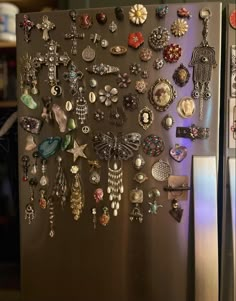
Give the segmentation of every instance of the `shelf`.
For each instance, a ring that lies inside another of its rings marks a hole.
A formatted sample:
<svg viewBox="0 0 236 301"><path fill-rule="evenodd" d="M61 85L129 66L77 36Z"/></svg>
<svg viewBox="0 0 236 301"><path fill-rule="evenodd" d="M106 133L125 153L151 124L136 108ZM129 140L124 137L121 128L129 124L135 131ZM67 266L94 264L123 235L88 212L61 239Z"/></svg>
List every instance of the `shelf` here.
<svg viewBox="0 0 236 301"><path fill-rule="evenodd" d="M10 41L0 41L0 48L15 48L16 46L16 42Z"/></svg>
<svg viewBox="0 0 236 301"><path fill-rule="evenodd" d="M14 107L17 107L17 102L16 100L12 100L2 101L0 99L0 108L8 108L12 107L10 108Z"/></svg>

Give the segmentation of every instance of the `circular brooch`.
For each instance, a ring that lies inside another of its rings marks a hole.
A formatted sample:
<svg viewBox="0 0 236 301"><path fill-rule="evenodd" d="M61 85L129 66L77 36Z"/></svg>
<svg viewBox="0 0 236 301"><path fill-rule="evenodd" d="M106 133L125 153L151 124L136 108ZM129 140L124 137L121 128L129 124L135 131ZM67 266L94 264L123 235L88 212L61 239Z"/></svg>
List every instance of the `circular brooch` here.
<svg viewBox="0 0 236 301"><path fill-rule="evenodd" d="M96 14L96 19L98 23L103 25L104 24L107 22L107 15L105 13L101 12L100 12Z"/></svg>
<svg viewBox="0 0 236 301"><path fill-rule="evenodd" d="M165 111L170 105L173 101L176 96L176 92L170 82L166 79L158 79L150 89L149 92L149 99L150 103L154 106L156 110L161 111Z"/></svg>
<svg viewBox="0 0 236 301"><path fill-rule="evenodd" d="M144 94L147 90L147 82L143 80L145 79L142 79L137 81L136 80L135 86L135 90L140 94Z"/></svg>
<svg viewBox="0 0 236 301"><path fill-rule="evenodd" d="M173 81L174 79L175 84L181 87L185 86L188 82L190 77L190 74L187 68L182 64L174 71L173 77Z"/></svg>
<svg viewBox="0 0 236 301"><path fill-rule="evenodd" d="M163 54L165 61L170 62L168 63L173 63L177 62L180 57L181 57L182 52L182 48L177 44L170 44L164 48Z"/></svg>
<svg viewBox="0 0 236 301"><path fill-rule="evenodd" d="M152 57L152 50L148 48L142 48L139 54L140 59L145 62L149 61Z"/></svg>
<svg viewBox="0 0 236 301"><path fill-rule="evenodd" d="M147 13L147 9L141 4L136 4L132 6L129 12L129 20L133 23L137 25L143 24L146 21L148 12Z"/></svg>
<svg viewBox="0 0 236 301"><path fill-rule="evenodd" d="M192 116L194 114L195 108L195 104L194 100L190 97L183 97L178 103L177 107L177 111L180 116L184 118L188 118Z"/></svg>
<svg viewBox="0 0 236 301"><path fill-rule="evenodd" d="M172 171L170 166L168 162L162 160L158 160L160 161L155 162L152 167L152 170L151 170L153 178L158 181L163 181L167 180L170 175L171 175Z"/></svg>
<svg viewBox="0 0 236 301"><path fill-rule="evenodd" d="M132 63L131 65L130 63L129 69L131 74L132 74L136 75L140 73L142 69L141 70L141 65L137 63Z"/></svg>
<svg viewBox="0 0 236 301"><path fill-rule="evenodd" d="M187 22L183 19L177 19L171 26L171 31L174 36L179 37L183 36L188 30L188 26Z"/></svg>
<svg viewBox="0 0 236 301"><path fill-rule="evenodd" d="M152 31L148 38L148 42L151 48L155 50L160 50L164 48L167 45L170 38L170 35L168 30L167 29L160 26L156 28L152 30Z"/></svg>
<svg viewBox="0 0 236 301"><path fill-rule="evenodd" d="M138 108L138 103L139 99L137 95L135 94L129 93L129 94L124 96L123 101L124 108L128 110L133 111Z"/></svg>
<svg viewBox="0 0 236 301"><path fill-rule="evenodd" d="M160 70L164 65L164 60L159 58L158 58L154 60L153 64L153 68L157 70Z"/></svg>
<svg viewBox="0 0 236 301"><path fill-rule="evenodd" d="M164 143L162 139L159 136L151 134L152 135L148 135L143 141L142 145L143 151L146 155L155 157L159 155L163 152L164 148Z"/></svg>

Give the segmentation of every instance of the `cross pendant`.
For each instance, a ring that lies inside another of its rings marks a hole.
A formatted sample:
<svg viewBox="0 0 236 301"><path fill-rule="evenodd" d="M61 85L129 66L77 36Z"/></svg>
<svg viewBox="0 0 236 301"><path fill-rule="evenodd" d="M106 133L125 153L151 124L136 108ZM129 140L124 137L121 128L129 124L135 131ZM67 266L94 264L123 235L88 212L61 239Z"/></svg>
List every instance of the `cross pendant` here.
<svg viewBox="0 0 236 301"><path fill-rule="evenodd" d="M48 52L44 55L40 54L42 53L37 53L36 57L35 58L37 62L41 65L45 65L48 66L48 73L49 85L52 87L56 85L59 81L57 78L56 70L57 72L57 66L59 66L59 64L63 64L65 67L69 63L70 59L66 51L63 55L61 55L57 52L57 48L61 46L55 41L53 39L44 45L48 48Z"/></svg>
<svg viewBox="0 0 236 301"><path fill-rule="evenodd" d="M38 24L36 25L37 29L42 30L43 32L43 37L42 35L43 40L47 41L50 37L49 36L49 31L55 28L55 24L48 20L48 16L44 15L42 18L42 20L43 20L41 24Z"/></svg>
<svg viewBox="0 0 236 301"><path fill-rule="evenodd" d="M20 27L22 27L24 31L24 40L28 43L30 40L30 32L35 25L26 14L25 16L24 14L23 18L23 22L20 22Z"/></svg>
<svg viewBox="0 0 236 301"><path fill-rule="evenodd" d="M85 35L84 33L78 33L76 26L74 23L71 23L71 31L70 33L66 33L65 35L65 39L67 39L68 41L68 39L72 40L72 46L71 51L72 55L76 55L77 53L77 41L78 39L82 39L86 36Z"/></svg>

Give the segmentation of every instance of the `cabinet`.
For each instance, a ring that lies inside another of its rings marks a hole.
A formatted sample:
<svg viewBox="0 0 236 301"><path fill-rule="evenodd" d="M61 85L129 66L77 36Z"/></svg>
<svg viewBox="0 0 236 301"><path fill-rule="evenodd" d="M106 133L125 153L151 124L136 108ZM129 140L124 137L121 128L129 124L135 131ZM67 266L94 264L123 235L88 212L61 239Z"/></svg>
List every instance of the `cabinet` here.
<svg viewBox="0 0 236 301"><path fill-rule="evenodd" d="M19 220L19 214L18 209L19 205L18 194L18 173L17 162L18 158L17 139L17 125L15 121L8 131L4 135L0 135L0 301L20 300L20 253ZM16 84L17 84L16 75L16 42L2 41L0 39L0 134L3 125L10 115L17 111ZM58 7L56 0L43 0L39 1L27 0L17 0L13 1L7 1L19 7L20 12L26 12L29 16L31 12L44 10L45 12ZM1 76L1 68L7 68L5 75ZM5 84L5 90L4 95L1 89ZM6 61L2 64L2 61Z"/></svg>

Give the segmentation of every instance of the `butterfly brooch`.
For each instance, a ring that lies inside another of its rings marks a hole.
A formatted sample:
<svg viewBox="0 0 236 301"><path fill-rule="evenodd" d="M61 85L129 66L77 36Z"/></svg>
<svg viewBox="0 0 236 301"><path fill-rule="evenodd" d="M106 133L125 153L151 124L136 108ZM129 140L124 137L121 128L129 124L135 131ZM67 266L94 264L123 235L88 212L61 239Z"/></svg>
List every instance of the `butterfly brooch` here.
<svg viewBox="0 0 236 301"><path fill-rule="evenodd" d="M126 134L118 133L117 136L110 132L104 133L99 132L94 135L92 140L94 149L96 153L101 160L108 160L114 158L120 160L127 160L134 155L133 151L137 151L141 144L141 135L135 132Z"/></svg>

